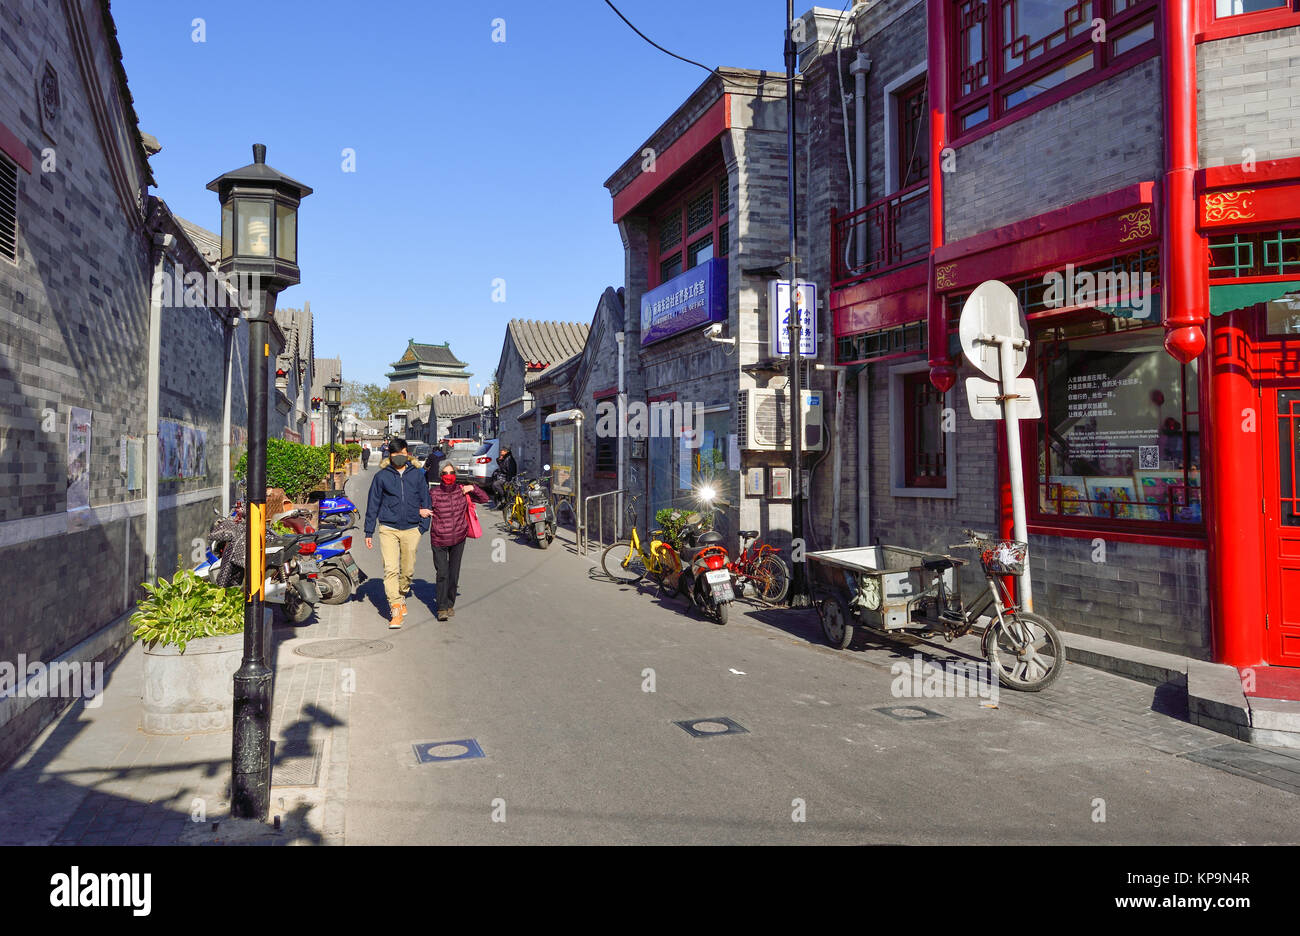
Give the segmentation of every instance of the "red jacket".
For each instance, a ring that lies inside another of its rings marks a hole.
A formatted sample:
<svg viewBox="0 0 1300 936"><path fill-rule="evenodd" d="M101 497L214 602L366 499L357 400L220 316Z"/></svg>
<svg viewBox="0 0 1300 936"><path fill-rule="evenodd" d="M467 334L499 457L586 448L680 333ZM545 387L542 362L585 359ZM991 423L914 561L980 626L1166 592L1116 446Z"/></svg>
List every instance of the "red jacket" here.
<svg viewBox="0 0 1300 936"><path fill-rule="evenodd" d="M431 508L433 512L430 530L432 546L454 546L468 537L468 508L466 496L459 483L447 489L440 482L431 488ZM469 497L478 503L486 503L489 499L486 493L476 486L472 486Z"/></svg>

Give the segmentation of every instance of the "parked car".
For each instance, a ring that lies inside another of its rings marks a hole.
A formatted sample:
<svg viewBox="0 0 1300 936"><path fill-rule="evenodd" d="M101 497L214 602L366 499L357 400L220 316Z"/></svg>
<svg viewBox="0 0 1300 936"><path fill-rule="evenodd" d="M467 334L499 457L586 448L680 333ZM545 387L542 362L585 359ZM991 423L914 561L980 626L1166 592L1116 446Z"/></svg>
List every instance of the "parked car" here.
<svg viewBox="0 0 1300 936"><path fill-rule="evenodd" d="M475 479L473 472L476 455L482 444L478 441L471 439L445 439L441 447L444 454L444 461L450 461L456 468L458 482L472 483Z"/></svg>
<svg viewBox="0 0 1300 936"><path fill-rule="evenodd" d="M485 489L489 488L489 482L492 475L497 469L497 459L500 453L500 439L491 439L482 443L475 455L472 471L473 483Z"/></svg>
<svg viewBox="0 0 1300 936"><path fill-rule="evenodd" d="M433 449L431 445L427 443L417 443L412 447L411 454L414 459L422 466L428 459Z"/></svg>

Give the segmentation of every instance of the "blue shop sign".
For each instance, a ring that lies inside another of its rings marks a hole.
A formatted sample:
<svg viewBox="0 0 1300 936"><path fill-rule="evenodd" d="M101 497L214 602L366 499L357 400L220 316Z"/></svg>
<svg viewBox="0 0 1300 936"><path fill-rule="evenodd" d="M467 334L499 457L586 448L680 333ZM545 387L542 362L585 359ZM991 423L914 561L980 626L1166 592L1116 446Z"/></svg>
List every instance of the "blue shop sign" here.
<svg viewBox="0 0 1300 936"><path fill-rule="evenodd" d="M644 293L641 299L641 345L645 346L698 327L727 320L727 271L726 258L713 258Z"/></svg>

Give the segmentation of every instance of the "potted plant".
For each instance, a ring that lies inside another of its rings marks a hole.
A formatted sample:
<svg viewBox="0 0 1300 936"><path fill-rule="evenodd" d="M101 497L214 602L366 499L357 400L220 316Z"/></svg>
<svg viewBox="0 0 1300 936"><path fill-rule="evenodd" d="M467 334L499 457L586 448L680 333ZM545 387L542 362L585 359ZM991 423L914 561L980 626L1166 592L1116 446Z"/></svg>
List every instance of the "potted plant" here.
<svg viewBox="0 0 1300 936"><path fill-rule="evenodd" d="M231 729L233 716L233 676L242 663L245 599L240 588L221 588L182 568L169 580L161 579L155 584L142 584L147 593L131 619L134 639L143 643L143 707L141 730L153 734L180 734ZM271 628L268 622L266 656L269 660Z"/></svg>

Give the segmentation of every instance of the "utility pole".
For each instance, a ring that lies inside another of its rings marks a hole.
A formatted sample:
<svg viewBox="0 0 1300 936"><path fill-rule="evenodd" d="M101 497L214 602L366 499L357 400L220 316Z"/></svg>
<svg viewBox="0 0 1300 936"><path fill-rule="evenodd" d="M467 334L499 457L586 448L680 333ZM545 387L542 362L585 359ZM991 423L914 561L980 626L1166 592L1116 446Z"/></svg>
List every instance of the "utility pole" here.
<svg viewBox="0 0 1300 936"><path fill-rule="evenodd" d="M789 207L789 257L790 275L788 328L790 351L789 362L790 419L792 446L792 558L796 548L801 561L792 562L791 605L799 605L806 594L803 556L804 546L804 529L802 475L802 396L799 377L800 361L801 318L799 314L798 287L796 156L796 107L794 82L796 59L793 31L793 0L787 0L786 7L785 57L787 73L787 148Z"/></svg>

